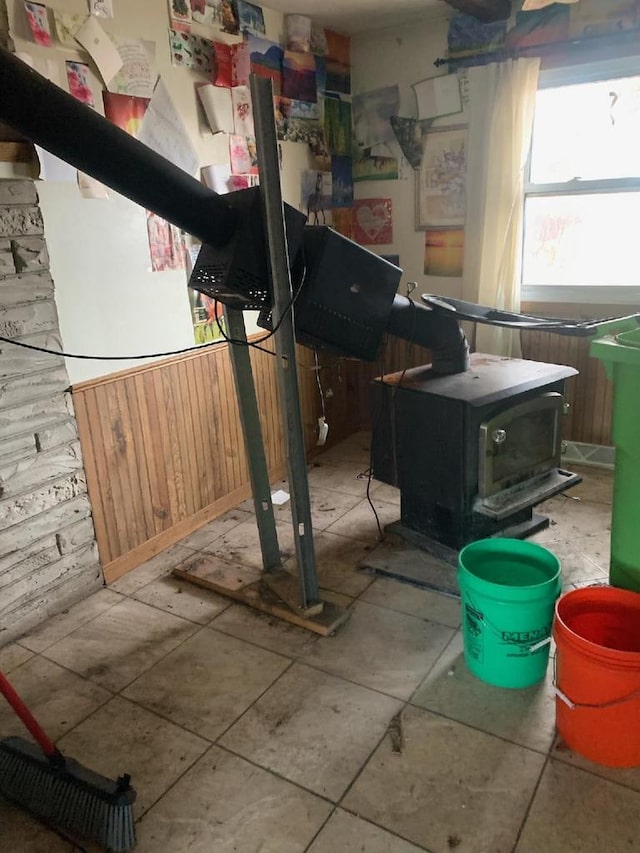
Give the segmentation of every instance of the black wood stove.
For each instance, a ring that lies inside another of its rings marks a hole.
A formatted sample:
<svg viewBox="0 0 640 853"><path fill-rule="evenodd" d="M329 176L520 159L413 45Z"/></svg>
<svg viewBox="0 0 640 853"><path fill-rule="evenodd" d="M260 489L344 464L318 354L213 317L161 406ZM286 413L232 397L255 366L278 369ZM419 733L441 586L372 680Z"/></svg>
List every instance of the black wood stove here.
<svg viewBox="0 0 640 853"><path fill-rule="evenodd" d="M373 418L372 459L373 477L401 489L401 525L429 539L456 551L471 541L496 534L523 537L549 524L547 519L532 512L535 505L581 481L579 476L561 469L561 419L564 408L565 380L578 372L571 367L475 353L471 357L469 370L447 376L437 375L429 365L378 378L373 384Z"/></svg>

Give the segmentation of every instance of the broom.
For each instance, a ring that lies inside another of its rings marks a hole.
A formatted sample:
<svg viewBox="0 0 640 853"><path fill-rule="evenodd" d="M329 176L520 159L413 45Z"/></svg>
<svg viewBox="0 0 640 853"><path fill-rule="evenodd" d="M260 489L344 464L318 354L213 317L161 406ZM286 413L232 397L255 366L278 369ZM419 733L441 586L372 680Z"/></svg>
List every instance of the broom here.
<svg viewBox="0 0 640 853"><path fill-rule="evenodd" d="M0 692L37 742L38 746L19 737L10 737L0 740L0 794L48 822L94 840L115 853L130 850L135 844L135 833L132 808L136 795L130 784L130 776L125 774L114 782L84 767L74 760L64 756L44 732L5 676L0 671Z"/></svg>

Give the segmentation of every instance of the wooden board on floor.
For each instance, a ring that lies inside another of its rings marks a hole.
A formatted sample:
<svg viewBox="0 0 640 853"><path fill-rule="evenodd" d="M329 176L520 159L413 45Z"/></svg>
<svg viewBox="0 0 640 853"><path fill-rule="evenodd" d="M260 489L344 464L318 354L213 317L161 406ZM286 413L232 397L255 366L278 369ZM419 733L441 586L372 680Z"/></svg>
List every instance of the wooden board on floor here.
<svg viewBox="0 0 640 853"><path fill-rule="evenodd" d="M233 563L223 560L212 555L199 554L174 568L173 574L184 580L227 597L323 636L331 635L351 616L351 610L340 606L324 599L322 612L316 615L309 615L293 610L274 593L264 582L264 573Z"/></svg>

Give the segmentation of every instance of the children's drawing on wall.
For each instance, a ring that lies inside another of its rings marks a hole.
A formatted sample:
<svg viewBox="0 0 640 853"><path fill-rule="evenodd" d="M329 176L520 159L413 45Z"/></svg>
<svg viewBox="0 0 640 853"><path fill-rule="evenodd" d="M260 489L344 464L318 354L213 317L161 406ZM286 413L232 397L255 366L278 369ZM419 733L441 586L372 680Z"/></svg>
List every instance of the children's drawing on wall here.
<svg viewBox="0 0 640 853"><path fill-rule="evenodd" d="M282 77L282 94L286 97L296 100L315 102L317 98L316 68L314 55L307 53L300 53L289 51L285 51L284 55Z"/></svg>
<svg viewBox="0 0 640 853"><path fill-rule="evenodd" d="M357 144L363 148L367 148L395 141L395 135L390 122L390 116L398 114L399 96L399 87L394 85L370 91L354 96L352 102L352 115L353 129Z"/></svg>
<svg viewBox="0 0 640 853"><path fill-rule="evenodd" d="M105 117L132 136L137 136L143 118L149 103L149 99L120 94L107 91L102 91Z"/></svg>
<svg viewBox="0 0 640 853"><path fill-rule="evenodd" d="M89 81L89 66L83 63L72 61L65 61L69 90L70 94L85 104L91 107L95 106L92 90Z"/></svg>
<svg viewBox="0 0 640 853"><path fill-rule="evenodd" d="M392 220L392 199L376 198L358 200L354 202L353 215L354 240L362 245L376 245L393 243Z"/></svg>
<svg viewBox="0 0 640 853"><path fill-rule="evenodd" d="M324 127L327 145L331 153L337 155L351 155L351 104L346 101L341 100L339 96L325 96L324 101Z"/></svg>
<svg viewBox="0 0 640 853"><path fill-rule="evenodd" d="M171 61L174 66L181 66L193 69L209 76L213 75L214 59L214 47L213 42L205 38L179 30L171 29L169 35Z"/></svg>
<svg viewBox="0 0 640 853"><path fill-rule="evenodd" d="M156 44L152 42L136 39L116 38L115 42L123 64L121 69L109 83L109 90L123 94L151 98L157 77L155 58Z"/></svg>
<svg viewBox="0 0 640 853"><path fill-rule="evenodd" d="M237 0L236 4L238 17L238 23L240 31L254 34L259 36L265 34L266 30L262 8L245 0Z"/></svg>
<svg viewBox="0 0 640 853"><path fill-rule="evenodd" d="M351 91L350 56L350 38L330 30L324 30L326 42L326 90L349 95Z"/></svg>
<svg viewBox="0 0 640 853"><path fill-rule="evenodd" d="M416 228L463 226L466 206L466 148L467 130L464 126L455 128L444 128L428 132L423 139L423 154L421 167L416 176L417 197L416 202Z"/></svg>
<svg viewBox="0 0 640 853"><path fill-rule="evenodd" d="M92 16L107 18L114 18L112 0L89 0L89 9Z"/></svg>
<svg viewBox="0 0 640 853"><path fill-rule="evenodd" d="M251 97L249 88L245 86L238 86L231 89L233 113L234 133L240 136L254 136L255 134Z"/></svg>
<svg viewBox="0 0 640 853"><path fill-rule="evenodd" d="M353 239L353 208L333 208L331 212L332 216L332 225L335 230L348 239Z"/></svg>
<svg viewBox="0 0 640 853"><path fill-rule="evenodd" d="M195 344L202 344L224 339L221 329L224 329L223 305L204 294L190 290Z"/></svg>
<svg viewBox="0 0 640 853"><path fill-rule="evenodd" d="M215 12L215 8L214 3L209 0L191 0L191 8L193 21L208 26L213 26L215 22L214 14Z"/></svg>
<svg viewBox="0 0 640 853"><path fill-rule="evenodd" d="M285 19L287 39L287 50L295 52L310 52L311 48L311 33L312 25L311 18L303 15L293 14L288 14Z"/></svg>
<svg viewBox="0 0 640 853"><path fill-rule="evenodd" d="M359 146L354 141L353 152L353 178L354 182L369 180L398 180L398 160L392 157L372 156L370 148L366 149Z"/></svg>
<svg viewBox="0 0 640 853"><path fill-rule="evenodd" d="M432 276L455 277L461 277L463 272L464 238L464 229L454 228L456 229L426 229L425 237L424 274Z"/></svg>
<svg viewBox="0 0 640 853"><path fill-rule="evenodd" d="M152 271L161 271L185 268L185 249L183 236L178 228L152 212L147 211L147 225Z"/></svg>
<svg viewBox="0 0 640 853"><path fill-rule="evenodd" d="M48 16L48 11L47 6L25 0L24 6L27 18L34 42L39 45L46 47L52 47L53 43Z"/></svg>
<svg viewBox="0 0 640 853"><path fill-rule="evenodd" d="M168 0L169 8L169 16L173 28L185 31L189 30L192 22L192 18L190 0Z"/></svg>
<svg viewBox="0 0 640 853"><path fill-rule="evenodd" d="M332 173L312 170L306 170L301 173L301 207L308 219L308 225L323 225L330 224L329 212L331 208L332 192Z"/></svg>
<svg viewBox="0 0 640 853"><path fill-rule="evenodd" d="M272 80L274 95L280 95L282 88L282 63L284 51L279 45L266 39L249 34L246 42L249 54L250 69L252 73Z"/></svg>
<svg viewBox="0 0 640 853"><path fill-rule="evenodd" d="M229 146L231 169L233 175L254 175L258 174L257 158L257 152L255 138L233 134L229 134Z"/></svg>
<svg viewBox="0 0 640 853"><path fill-rule="evenodd" d="M332 170L332 207L351 207L353 203L354 193L354 189L352 175L352 162L350 157L340 156L334 156L331 158Z"/></svg>

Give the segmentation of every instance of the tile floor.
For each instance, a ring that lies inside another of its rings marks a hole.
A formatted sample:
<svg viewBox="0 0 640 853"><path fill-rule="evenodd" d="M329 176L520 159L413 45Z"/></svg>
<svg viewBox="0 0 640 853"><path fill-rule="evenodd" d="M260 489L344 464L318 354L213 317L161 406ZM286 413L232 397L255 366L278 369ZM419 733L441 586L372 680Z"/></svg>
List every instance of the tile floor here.
<svg viewBox="0 0 640 853"><path fill-rule="evenodd" d="M366 482L356 476L368 466L368 436L358 434L325 454L309 469L320 584L334 600L353 607L352 618L335 636L323 639L170 577L170 569L199 551L259 566L258 538L248 501L120 580L0 651L0 664L65 752L110 777L130 772L137 790L138 846L139 853L419 853L572 853L627 853L640 850L640 770L615 771L592 765L556 743L551 682L518 692L494 688L471 677L462 660L458 602L453 598L358 572L355 566L376 543L376 525L365 498ZM584 484L547 505L552 525L536 538L561 556L566 587L606 580L611 475L586 468ZM0 800L0 852L29 853L95 850L90 843L75 843ZM372 497L384 525L399 516L397 491L373 482ZM291 565L293 547L285 507L277 510L284 559ZM21 731L6 707L0 707L0 737Z"/></svg>

